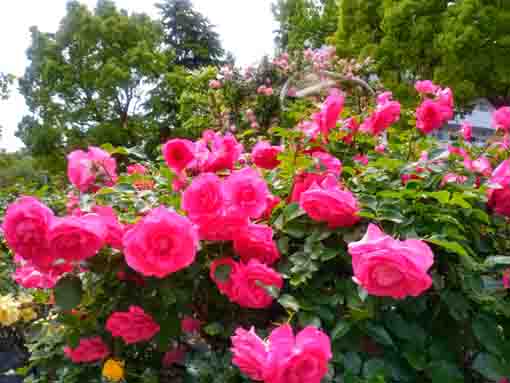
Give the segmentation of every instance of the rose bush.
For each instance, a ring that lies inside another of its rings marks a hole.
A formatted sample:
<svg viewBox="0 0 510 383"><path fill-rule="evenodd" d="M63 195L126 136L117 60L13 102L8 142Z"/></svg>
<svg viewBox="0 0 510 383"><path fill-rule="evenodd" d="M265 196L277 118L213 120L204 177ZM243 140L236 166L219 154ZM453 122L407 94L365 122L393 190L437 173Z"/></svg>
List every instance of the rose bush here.
<svg viewBox="0 0 510 383"><path fill-rule="evenodd" d="M356 88L335 89L316 99L282 100L277 96L285 77L296 79L301 61L312 66L320 78L322 70L352 71L348 63L336 59L330 50L309 51L294 63L287 55L276 59L269 78L222 69L210 87L210 120L216 119L219 110L236 110L237 125L219 123L196 137L174 138L161 146L161 160L151 161L122 148L94 148L69 154L69 180L75 189L58 205L45 203L45 198L22 197L8 207L3 218L3 235L17 270L13 276L24 287L39 288L40 299L53 307L30 346L33 364L41 372L26 381L49 382L56 376L67 383L105 379L133 382L240 382L252 380L269 383L350 382L496 382L510 375L510 309L508 293L509 208L506 196L510 181L505 108L495 116L495 134L483 148L472 144L463 129L449 148L429 135L451 118L454 108L452 91L427 81L417 84L416 104L410 111L384 91L376 97L359 95ZM252 89L250 96L234 97L240 89Z"/></svg>

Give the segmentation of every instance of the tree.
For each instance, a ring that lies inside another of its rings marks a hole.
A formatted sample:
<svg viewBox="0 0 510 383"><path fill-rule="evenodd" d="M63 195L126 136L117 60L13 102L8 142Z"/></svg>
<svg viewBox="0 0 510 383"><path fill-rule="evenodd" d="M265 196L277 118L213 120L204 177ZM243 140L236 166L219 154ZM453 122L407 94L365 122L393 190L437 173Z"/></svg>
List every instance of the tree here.
<svg viewBox="0 0 510 383"><path fill-rule="evenodd" d="M5 100L9 97L10 91L10 89L14 81L15 77L14 75L0 72L0 100Z"/></svg>
<svg viewBox="0 0 510 383"><path fill-rule="evenodd" d="M147 94L156 84L167 66L166 56L161 50L162 34L159 24L143 14L129 14L116 8L112 1L100 0L93 12L74 0L67 4L67 13L56 33L43 33L35 27L31 28L32 42L27 54L29 65L20 81L20 88L31 113L21 121L17 134L31 151L38 154L56 152L80 146L110 142L115 145L134 145L155 133L151 121L144 118L149 112L147 108Z"/></svg>
<svg viewBox="0 0 510 383"><path fill-rule="evenodd" d="M214 31L214 26L210 24L209 20L200 13L194 9L190 0L167 0L156 5L160 11L163 28L165 45L170 51L173 56L173 60L171 64L181 65L190 69L194 69L205 66L221 64L224 53L218 33Z"/></svg>

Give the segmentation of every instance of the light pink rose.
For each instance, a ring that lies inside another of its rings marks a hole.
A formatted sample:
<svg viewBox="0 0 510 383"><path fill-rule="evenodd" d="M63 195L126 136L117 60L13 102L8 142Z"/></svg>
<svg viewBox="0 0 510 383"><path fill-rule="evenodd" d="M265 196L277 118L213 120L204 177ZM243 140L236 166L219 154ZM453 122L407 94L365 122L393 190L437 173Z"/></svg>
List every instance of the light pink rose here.
<svg viewBox="0 0 510 383"><path fill-rule="evenodd" d="M269 226L258 224L249 224L238 232L234 239L234 249L244 262L247 262L251 259L257 259L262 263L269 265L271 265L277 261L280 257L278 249L273 239L273 229Z"/></svg>
<svg viewBox="0 0 510 383"><path fill-rule="evenodd" d="M189 187L184 191L182 199L182 208L192 219L198 217L216 217L220 215L225 207L225 194L222 180L219 177L212 173L204 173L193 179L193 180Z"/></svg>
<svg viewBox="0 0 510 383"><path fill-rule="evenodd" d="M488 158L484 156L480 156L477 160L472 161L472 167L474 171L481 174L485 176L490 176L492 172L492 167L490 162Z"/></svg>
<svg viewBox="0 0 510 383"><path fill-rule="evenodd" d="M163 207L154 209L124 234L123 241L125 258L128 266L146 276L152 276L163 278L190 265L194 262L198 246L198 236L196 230L189 219L178 214L174 211Z"/></svg>
<svg viewBox="0 0 510 383"><path fill-rule="evenodd" d="M461 127L460 129L460 133L461 133L465 141L471 141L472 137L472 126L470 123L466 122L464 122Z"/></svg>
<svg viewBox="0 0 510 383"><path fill-rule="evenodd" d="M385 234L376 225L370 224L366 234L360 241L350 243L348 248L351 255L355 278L355 282L362 286L369 294L377 296L389 296L399 300L409 296L418 296L431 287L433 281L427 273L434 262L434 256L429 246L422 241L413 239L402 241L396 240Z"/></svg>
<svg viewBox="0 0 510 383"><path fill-rule="evenodd" d="M107 229L102 220L98 219L98 215L90 214L81 217L69 216L62 218L55 218L50 227L48 234L49 245L54 257L55 261L62 260L66 263L70 263L79 262L95 256L104 245L107 237Z"/></svg>
<svg viewBox="0 0 510 383"><path fill-rule="evenodd" d="M417 122L417 127L422 133L427 134L431 133L436 130L441 128L445 122L443 115L443 111L441 106L439 102L428 99L421 104L417 110L416 114Z"/></svg>
<svg viewBox="0 0 510 383"><path fill-rule="evenodd" d="M183 332L191 334L195 333L199 333L201 328L201 321L192 317L189 316L185 316L181 321L181 328Z"/></svg>
<svg viewBox="0 0 510 383"><path fill-rule="evenodd" d="M425 80L421 81L417 81L415 85L415 88L419 93L424 94L435 94L440 88L431 81L429 80Z"/></svg>
<svg viewBox="0 0 510 383"><path fill-rule="evenodd" d="M55 218L52 211L38 200L32 197L21 197L8 206L3 222L2 227L7 244L14 253L39 268L46 269L50 267L53 260L48 241L48 231L51 224Z"/></svg>
<svg viewBox="0 0 510 383"><path fill-rule="evenodd" d="M328 153L324 152L317 151L312 154L313 158L317 159L318 163L317 169L320 173L324 172L335 175L337 177L341 176L342 170L342 164L340 160Z"/></svg>
<svg viewBox="0 0 510 383"><path fill-rule="evenodd" d="M117 182L116 161L108 152L96 147L89 147L87 151L77 150L72 152L67 156L68 162L68 167L67 172L70 182L82 192L96 191L101 185L112 186Z"/></svg>
<svg viewBox="0 0 510 383"><path fill-rule="evenodd" d="M175 171L176 173L180 173L184 170L192 166L195 159L195 148L194 143L188 140L184 139L171 139L163 146L162 150L164 158L168 167Z"/></svg>
<svg viewBox="0 0 510 383"><path fill-rule="evenodd" d="M233 364L239 367L241 371L253 380L268 383L320 383L328 371L328 363L332 356L330 339L325 333L312 326L308 326L295 336L291 327L287 324L274 329L266 342L257 336L253 328L249 332L240 328L237 329L232 339Z"/></svg>
<svg viewBox="0 0 510 383"><path fill-rule="evenodd" d="M341 189L337 182L332 176L328 176L320 185L315 184L309 189L300 195L300 206L314 221L321 222L326 222L330 228L347 227L355 225L360 219L358 215L359 207L357 200L350 191Z"/></svg>
<svg viewBox="0 0 510 383"><path fill-rule="evenodd" d="M275 287L280 290L283 286L283 278L279 273L255 259L252 259L246 264L241 263L234 273L231 276L233 283L233 296L229 296L230 300L238 304L242 307L249 308L260 309L269 307L273 303L273 298L264 287Z"/></svg>
<svg viewBox="0 0 510 383"><path fill-rule="evenodd" d="M144 166L140 164L138 164L128 165L127 170L128 174L132 175L135 174L143 175L147 173L147 168Z"/></svg>
<svg viewBox="0 0 510 383"><path fill-rule="evenodd" d="M374 150L378 153L383 154L385 152L386 148L387 147L383 144L378 144L380 145L375 146Z"/></svg>
<svg viewBox="0 0 510 383"><path fill-rule="evenodd" d="M505 106L500 108L494 112L493 117L493 125L496 129L500 129L506 132L510 131L510 108L509 106Z"/></svg>
<svg viewBox="0 0 510 383"><path fill-rule="evenodd" d="M52 270L45 272L41 272L36 268L30 265L26 265L17 268L13 276L13 278L17 284L25 288L34 289L49 289L54 288L61 274L57 272Z"/></svg>
<svg viewBox="0 0 510 383"><path fill-rule="evenodd" d="M254 147L251 154L254 164L259 167L265 169L273 169L279 165L280 161L278 160L278 156L284 149L280 146L272 146L269 142L265 141L259 141Z"/></svg>
<svg viewBox="0 0 510 383"><path fill-rule="evenodd" d="M257 171L251 168L245 168L231 174L226 180L224 185L225 187L226 197L229 204L233 209L243 216L253 218L258 218L263 214L267 206L267 199L269 192L266 182Z"/></svg>
<svg viewBox="0 0 510 383"><path fill-rule="evenodd" d="M220 89L222 87L222 83L218 80L211 80L209 83L209 87L212 89Z"/></svg>
<svg viewBox="0 0 510 383"><path fill-rule="evenodd" d="M160 326L156 323L150 315L144 312L142 308L138 306L130 306L129 311L125 312L115 312L111 314L106 323L106 329L111 333L113 337L121 337L126 344L132 344L152 339L160 330Z"/></svg>
<svg viewBox="0 0 510 383"><path fill-rule="evenodd" d="M232 363L238 367L246 376L255 381L264 381L264 377L267 372L268 354L268 344L258 337L253 327L249 331L239 328L235 331L235 335L231 337L232 343L232 349L231 349L233 356Z"/></svg>
<svg viewBox="0 0 510 383"><path fill-rule="evenodd" d="M95 337L89 338L84 338L80 339L79 345L75 348L67 347L64 348L64 352L68 358L72 360L73 363L90 363L106 359L110 355L110 351L108 347L99 336Z"/></svg>

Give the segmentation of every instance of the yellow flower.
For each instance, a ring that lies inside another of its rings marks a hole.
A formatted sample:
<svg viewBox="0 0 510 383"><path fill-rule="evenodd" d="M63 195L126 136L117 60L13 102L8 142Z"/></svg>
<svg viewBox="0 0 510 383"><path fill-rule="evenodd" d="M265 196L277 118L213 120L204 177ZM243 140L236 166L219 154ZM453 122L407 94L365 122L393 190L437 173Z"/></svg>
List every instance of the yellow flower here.
<svg viewBox="0 0 510 383"><path fill-rule="evenodd" d="M28 322L37 318L37 314L36 313L33 309L29 307L30 308L25 308L21 310L20 314L23 321Z"/></svg>
<svg viewBox="0 0 510 383"><path fill-rule="evenodd" d="M124 362L112 359L108 359L105 363L103 367L102 375L107 379L114 382L118 382L124 379Z"/></svg>

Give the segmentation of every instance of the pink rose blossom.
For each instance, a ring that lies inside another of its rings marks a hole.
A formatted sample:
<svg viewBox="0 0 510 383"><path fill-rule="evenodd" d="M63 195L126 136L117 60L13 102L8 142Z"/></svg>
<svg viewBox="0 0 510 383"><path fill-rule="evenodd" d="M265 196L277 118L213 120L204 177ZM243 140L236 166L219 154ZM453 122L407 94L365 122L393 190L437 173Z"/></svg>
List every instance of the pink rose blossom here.
<svg viewBox="0 0 510 383"><path fill-rule="evenodd" d="M330 131L336 127L339 118L344 106L345 98L340 90L336 89L331 89L329 95L325 101L322 107L320 115L321 115L321 134L327 135Z"/></svg>
<svg viewBox="0 0 510 383"><path fill-rule="evenodd" d="M218 80L211 80L209 83L209 87L212 89L220 89L222 87L222 83Z"/></svg>
<svg viewBox="0 0 510 383"><path fill-rule="evenodd" d="M493 125L496 129L500 129L506 132L510 132L510 108L509 106L505 106L500 108L494 112L493 117Z"/></svg>
<svg viewBox="0 0 510 383"><path fill-rule="evenodd" d="M186 356L186 352L184 348L181 346L179 346L174 349L166 352L163 357L162 362L163 367L168 368L169 368L175 364L182 364L184 361Z"/></svg>
<svg viewBox="0 0 510 383"><path fill-rule="evenodd" d="M383 154L385 152L386 148L387 147L383 144L381 144L377 145L374 149L377 153Z"/></svg>
<svg viewBox="0 0 510 383"><path fill-rule="evenodd" d="M284 150L281 146L272 146L269 142L265 141L259 141L254 147L251 154L254 164L260 168L267 169L271 170L278 166L280 162L278 159L278 155Z"/></svg>
<svg viewBox="0 0 510 383"><path fill-rule="evenodd" d="M53 260L48 241L48 232L51 224L55 218L52 211L38 200L32 197L21 197L8 206L3 222L2 227L6 241L11 250L26 261L30 262L35 266L44 269L50 267Z"/></svg>
<svg viewBox="0 0 510 383"><path fill-rule="evenodd" d="M267 96L272 96L274 92L272 87L266 87L264 91L264 94Z"/></svg>
<svg viewBox="0 0 510 383"><path fill-rule="evenodd" d="M152 276L163 278L190 265L194 262L198 246L198 236L196 230L189 219L178 214L174 211L163 207L157 207L125 233L123 240L125 258L128 266L146 276Z"/></svg>
<svg viewBox="0 0 510 383"><path fill-rule="evenodd" d="M409 296L417 297L432 286L432 280L427 272L434 263L434 256L430 248L425 242L413 239L402 241L396 240L385 234L376 225L370 224L366 234L360 241L350 243L348 247L351 255L355 278L355 282L362 286L369 294L377 296L389 296L399 300Z"/></svg>
<svg viewBox="0 0 510 383"><path fill-rule="evenodd" d="M210 278L214 281L218 288L221 293L229 297L234 297L234 281L232 277L235 273L236 274L240 266L236 261L231 258L222 258L213 261L210 266ZM226 270L227 274L225 278L221 279L220 278L219 270Z"/></svg>
<svg viewBox="0 0 510 383"><path fill-rule="evenodd" d="M436 130L441 128L445 122L441 105L440 106L439 102L427 99L420 106L417 110L416 114L417 122L417 127L423 134L428 134Z"/></svg>
<svg viewBox="0 0 510 383"><path fill-rule="evenodd" d="M248 217L238 213L237 210L227 208L222 211L220 215L214 216L205 216L194 217L193 221L198 227L198 232L200 240L215 241L229 241L234 239L238 231L247 225L248 225L249 221Z"/></svg>
<svg viewBox="0 0 510 383"><path fill-rule="evenodd" d="M321 222L326 222L330 228L347 227L355 225L360 219L358 215L359 207L357 200L350 191L341 189L334 177L329 176L319 185L315 184L309 189L300 195L300 206L314 221Z"/></svg>
<svg viewBox="0 0 510 383"><path fill-rule="evenodd" d="M96 147L89 147L87 152L80 150L73 151L67 156L68 164L67 174L70 182L82 192L95 191L100 187L99 185L113 186L117 181L116 164L116 160L105 151Z"/></svg>
<svg viewBox="0 0 510 383"><path fill-rule="evenodd" d="M367 166L369 162L369 159L367 155L363 154L358 154L353 157L353 161L354 161L364 166Z"/></svg>
<svg viewBox="0 0 510 383"><path fill-rule="evenodd" d="M510 186L506 186L498 189L489 189L488 194L489 199L488 202L488 207L492 209L496 214L507 217L510 217Z"/></svg>
<svg viewBox="0 0 510 383"><path fill-rule="evenodd" d="M64 352L67 357L72 360L73 363L90 363L106 359L110 355L110 351L108 347L99 336L95 337L89 338L84 338L80 339L79 345L75 348L67 347L64 348Z"/></svg>
<svg viewBox="0 0 510 383"><path fill-rule="evenodd" d="M319 165L318 163L317 170L320 172L326 171L328 174L332 174L338 177L342 174L342 164L340 160L326 152L313 152L312 157L318 160Z"/></svg>
<svg viewBox="0 0 510 383"><path fill-rule="evenodd" d="M212 173L204 173L193 179L191 184L184 192L182 198L182 207L191 219L204 216L215 217L220 215L225 207L225 195L223 182L219 177Z"/></svg>
<svg viewBox="0 0 510 383"><path fill-rule="evenodd" d="M258 309L267 308L272 304L273 298L264 287L274 287L280 290L283 286L283 279L281 275L274 270L254 259L252 259L246 264L241 263L239 268L231 275L233 282L233 295L228 297L234 302L238 303L241 307Z"/></svg>
<svg viewBox="0 0 510 383"><path fill-rule="evenodd" d="M281 201L280 197L272 195L268 195L267 200L267 206L266 211L263 213L262 217L265 219L270 219L271 216L274 209Z"/></svg>
<svg viewBox="0 0 510 383"><path fill-rule="evenodd" d="M245 168L231 174L224 182L227 201L231 207L241 215L252 218L258 218L263 214L267 206L267 199L269 192L267 185L264 179L260 176L256 170L249 168Z"/></svg>
<svg viewBox="0 0 510 383"><path fill-rule="evenodd" d="M124 233L124 227L119 221L117 216L115 212L112 207L106 206L97 206L97 205L92 208L93 212L99 216L107 231L105 242L113 248L118 250L122 250L122 241Z"/></svg>
<svg viewBox="0 0 510 383"><path fill-rule="evenodd" d="M191 334L195 333L199 333L201 328L201 321L197 319L195 319L189 316L185 316L181 321L181 328L183 332Z"/></svg>
<svg viewBox="0 0 510 383"><path fill-rule="evenodd" d="M25 288L32 289L49 289L54 288L61 274L55 271L51 270L47 272L41 272L36 268L30 265L26 265L17 268L13 276L13 278L17 284Z"/></svg>
<svg viewBox="0 0 510 383"><path fill-rule="evenodd" d="M234 249L244 262L248 262L251 259L257 259L262 263L269 265L271 265L277 261L280 257L278 249L273 239L273 229L269 226L257 224L249 224L237 233L234 239Z"/></svg>
<svg viewBox="0 0 510 383"><path fill-rule="evenodd" d="M383 104L392 100L393 96L392 92L390 91L386 91L377 96L377 104Z"/></svg>
<svg viewBox="0 0 510 383"><path fill-rule="evenodd" d="M445 184L450 183L456 183L461 184L465 183L468 179L468 177L460 175L453 173L447 173L443 178L440 185L442 188Z"/></svg>
<svg viewBox="0 0 510 383"><path fill-rule="evenodd" d="M471 141L472 137L472 126L470 123L466 122L464 122L461 127L460 131L465 141Z"/></svg>
<svg viewBox="0 0 510 383"><path fill-rule="evenodd" d="M294 184L290 198L290 203L299 203L301 196L301 194L308 190L314 183L320 184L326 177L328 175L325 173L317 174L319 173L302 173L304 174L297 175L294 180Z"/></svg>
<svg viewBox="0 0 510 383"><path fill-rule="evenodd" d="M192 166L195 159L195 150L194 143L188 140L184 139L172 139L167 142L163 147L163 155L168 166L177 173L180 173L184 170Z"/></svg>
<svg viewBox="0 0 510 383"><path fill-rule="evenodd" d="M313 326L307 327L295 336L291 327L287 324L274 329L266 342L257 336L253 328L249 332L239 327L232 338L232 348L233 358L232 363L251 379L267 383L320 383L328 371L328 363L332 356L330 340L328 336Z"/></svg>
<svg viewBox="0 0 510 383"><path fill-rule="evenodd" d="M498 185L502 187L510 186L510 160L505 160L494 170L491 177L489 181L491 184Z"/></svg>
<svg viewBox="0 0 510 383"><path fill-rule="evenodd" d="M484 156L481 156L476 160L472 162L472 167L474 171L481 174L485 176L490 176L492 172L492 167L490 162L488 158Z"/></svg>
<svg viewBox="0 0 510 383"><path fill-rule="evenodd" d="M502 279L504 288L506 289L510 289L510 269L506 269L503 273L503 277Z"/></svg>
<svg viewBox="0 0 510 383"><path fill-rule="evenodd" d="M224 170L232 170L243 152L243 145L239 143L235 137L230 133L223 135L209 131L208 132L204 132L203 137L198 143L199 153L197 154L198 158L199 168L201 172L216 172Z"/></svg>
<svg viewBox="0 0 510 383"><path fill-rule="evenodd" d="M106 227L96 214L89 214L81 217L69 216L62 218L55 218L50 226L48 234L49 247L56 261L63 260L67 263L79 262L95 256L104 245L108 234Z"/></svg>
<svg viewBox="0 0 510 383"><path fill-rule="evenodd" d="M111 314L106 323L106 329L111 333L113 337L121 337L126 344L132 344L152 339L160 330L160 326L156 323L150 315L146 314L142 308L137 306L130 306L129 311L125 312L115 312Z"/></svg>
<svg viewBox="0 0 510 383"><path fill-rule="evenodd" d="M378 104L376 109L369 118L364 121L360 127L361 131L375 136L379 135L400 119L401 110L401 106L399 102L386 100L384 101L386 102Z"/></svg>
<svg viewBox="0 0 510 383"><path fill-rule="evenodd" d="M147 173L147 168L144 166L140 164L138 164L128 165L127 170L128 174L132 175L135 174L143 175Z"/></svg>
<svg viewBox="0 0 510 383"><path fill-rule="evenodd" d="M426 80L422 81L417 81L415 85L415 88L419 93L424 94L434 94L438 91L439 87L429 80Z"/></svg>

